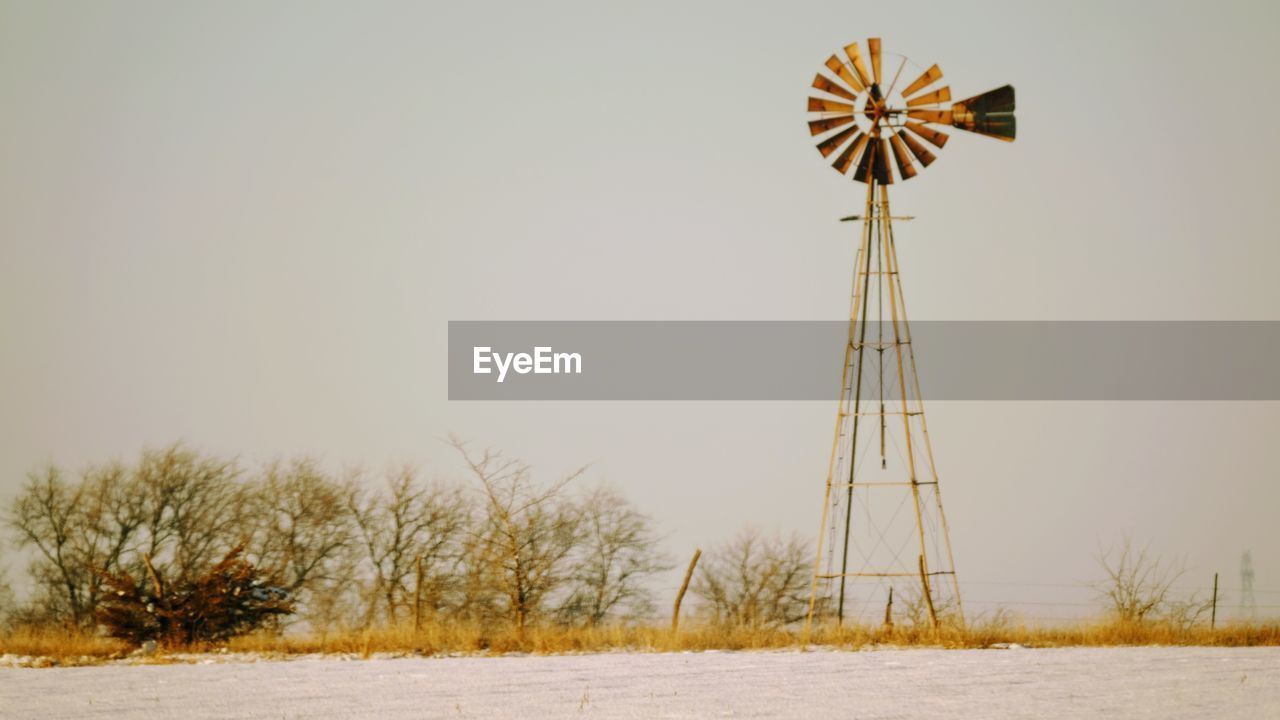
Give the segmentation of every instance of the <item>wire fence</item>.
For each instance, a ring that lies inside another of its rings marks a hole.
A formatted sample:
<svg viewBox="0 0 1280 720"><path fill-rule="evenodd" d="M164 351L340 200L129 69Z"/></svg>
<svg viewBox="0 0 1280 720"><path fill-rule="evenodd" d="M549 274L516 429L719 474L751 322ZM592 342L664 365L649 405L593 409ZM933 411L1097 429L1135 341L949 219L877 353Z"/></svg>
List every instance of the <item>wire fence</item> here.
<svg viewBox="0 0 1280 720"><path fill-rule="evenodd" d="M1108 611L1102 583L1072 582L1043 582L976 580L961 580L960 584L966 616L976 619L1001 611L1011 612L1019 621L1045 623L1064 623L1102 619ZM1244 602L1242 587L1219 584L1217 611L1220 622L1246 618L1261 620L1280 618L1280 588L1252 588L1253 602ZM1168 588L1174 599L1187 599L1193 596L1200 602L1210 602L1214 588L1210 585L1173 584ZM664 586L658 592L658 598L673 598L679 589L677 585ZM1029 591L1025 597L1016 597L1001 588L1019 588ZM1072 598L1061 600L1044 599L1055 594L1069 594Z"/></svg>

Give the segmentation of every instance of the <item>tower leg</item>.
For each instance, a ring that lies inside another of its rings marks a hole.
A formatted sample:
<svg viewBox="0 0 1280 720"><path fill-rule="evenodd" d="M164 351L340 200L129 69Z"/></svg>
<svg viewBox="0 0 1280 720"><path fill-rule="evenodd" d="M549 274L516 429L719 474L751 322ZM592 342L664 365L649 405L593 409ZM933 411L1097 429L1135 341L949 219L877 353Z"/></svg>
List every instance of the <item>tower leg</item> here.
<svg viewBox="0 0 1280 720"><path fill-rule="evenodd" d="M840 395L826 480L820 529L816 544L815 569L811 586L811 593L805 625L806 634L811 628L815 613L830 506L837 479L842 458L839 449L847 419L852 415L853 434L856 438L859 417L852 411L856 406L854 387L860 399L861 375L863 364L862 349L866 343L855 341L855 333L860 333L865 340L867 296L870 277L866 265L871 257L875 182L870 181L867 189L860 244L856 256L847 340L842 371ZM844 569L842 569L837 614L838 622L842 624L845 586ZM851 519L848 509L852 506L852 488L849 484L846 501L845 533L846 539ZM847 542L842 551L842 568L847 568ZM850 384L854 366L857 380ZM858 359L854 363L855 351Z"/></svg>

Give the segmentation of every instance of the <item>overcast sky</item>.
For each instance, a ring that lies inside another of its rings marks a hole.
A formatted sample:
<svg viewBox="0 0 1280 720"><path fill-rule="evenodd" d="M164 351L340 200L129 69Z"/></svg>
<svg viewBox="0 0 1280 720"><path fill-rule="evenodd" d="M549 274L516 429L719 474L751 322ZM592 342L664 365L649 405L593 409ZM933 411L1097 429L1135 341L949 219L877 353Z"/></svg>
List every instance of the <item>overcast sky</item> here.
<svg viewBox="0 0 1280 720"><path fill-rule="evenodd" d="M1280 319L1276 209L1280 144L1268 126L1280 111L1273 70L1280 60L1280 5L1269 3L689 3L0 2L0 498L9 499L32 467L51 460L73 469L177 441L252 462L309 453L334 466L415 461L427 475L461 479L461 464L441 441L449 432L530 460L549 478L590 461L589 480L614 483L660 522L673 557L727 539L741 524L816 533L835 403L469 403L446 400L446 321L468 319L838 319L848 308L851 227L834 221L860 208L861 187L835 175L812 148L803 110L809 80L831 51L873 34L923 67L938 61L958 98L1008 83L1017 86L1019 138L1012 146L976 136L956 137L921 177L894 190L895 210L919 217L895 233L912 319ZM1096 579L1095 550L1128 532L1166 557L1186 559L1191 587L1222 573L1229 603L1237 594L1240 552L1253 549L1260 605L1280 606L1278 403L947 403L929 405L930 425L962 582L971 609L1014 600L1031 617L1085 611L1089 592L1069 585Z"/></svg>

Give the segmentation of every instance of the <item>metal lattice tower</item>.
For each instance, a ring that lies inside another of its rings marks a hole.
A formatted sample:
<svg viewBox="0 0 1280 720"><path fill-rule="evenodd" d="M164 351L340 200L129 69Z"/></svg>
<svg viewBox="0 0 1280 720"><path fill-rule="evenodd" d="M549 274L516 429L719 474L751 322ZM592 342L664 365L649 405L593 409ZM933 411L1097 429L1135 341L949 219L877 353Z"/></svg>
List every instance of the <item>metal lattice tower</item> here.
<svg viewBox="0 0 1280 720"><path fill-rule="evenodd" d="M1257 609L1254 593L1254 571L1251 556L1251 552L1246 550L1242 554L1240 567L1241 585L1241 593L1239 609L1241 616L1251 620L1255 618Z"/></svg>
<svg viewBox="0 0 1280 720"><path fill-rule="evenodd" d="M806 628L818 617L891 622L896 615L939 624L939 617L964 621L959 586L921 396L894 235L895 216L890 212L888 187L896 178L905 182L931 163L950 137L935 126L953 127L1012 142L1015 136L1014 91L1010 85L953 104L949 87L934 87L943 75L937 64L923 70L904 57L883 54L879 37L867 40L868 68L857 42L844 47L844 57L833 53L811 86L818 91L808 102L810 135L821 138L816 146L838 172L866 185L864 214L845 219L861 222L837 415L827 477Z"/></svg>

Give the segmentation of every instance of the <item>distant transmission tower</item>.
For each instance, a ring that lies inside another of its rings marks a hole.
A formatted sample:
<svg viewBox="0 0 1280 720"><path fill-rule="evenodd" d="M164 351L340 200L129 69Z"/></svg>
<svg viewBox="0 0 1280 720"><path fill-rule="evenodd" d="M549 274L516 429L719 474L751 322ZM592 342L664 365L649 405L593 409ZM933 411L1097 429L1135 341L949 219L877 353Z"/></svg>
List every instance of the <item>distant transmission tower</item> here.
<svg viewBox="0 0 1280 720"><path fill-rule="evenodd" d="M864 213L847 219L861 221L839 403L830 457L806 628L819 616L870 622L892 622L895 604L901 614L938 625L940 615L963 621L958 582L925 418L893 231L893 221L887 188L896 178L906 182L932 163L950 136L936 127L956 128L1011 142L1015 137L1014 90L1010 85L952 104L950 87L936 85L943 75L937 64L923 69L902 56L882 54L879 37L866 42L869 69L857 42L843 48L844 56L832 54L811 85L817 92L808 101L810 135L822 137L816 147L838 172L866 185Z"/></svg>
<svg viewBox="0 0 1280 720"><path fill-rule="evenodd" d="M1242 555L1240 568L1241 584L1241 594L1239 610L1242 617L1253 619L1256 615L1256 602L1254 594L1254 573L1251 554L1247 549Z"/></svg>

